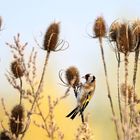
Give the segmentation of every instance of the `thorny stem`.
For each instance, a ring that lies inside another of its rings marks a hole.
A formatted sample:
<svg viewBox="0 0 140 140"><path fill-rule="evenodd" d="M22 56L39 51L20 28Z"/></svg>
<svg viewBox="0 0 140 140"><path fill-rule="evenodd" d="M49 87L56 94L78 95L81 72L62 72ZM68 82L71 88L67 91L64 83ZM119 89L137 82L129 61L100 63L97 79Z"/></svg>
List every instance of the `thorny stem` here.
<svg viewBox="0 0 140 140"><path fill-rule="evenodd" d="M123 125L127 124L128 120L127 116L128 116L127 108L128 102L128 90L127 89L128 85L127 87L128 83L128 53L125 53L124 56L124 60L125 60L124 64L126 65L124 65L125 69L125 78L124 76L125 80L125 111L124 116L125 114L124 119L125 119L124 122L125 124ZM123 130L124 132L124 140L126 140L127 136L128 138L127 134L128 132L127 131L129 130Z"/></svg>
<svg viewBox="0 0 140 140"><path fill-rule="evenodd" d="M127 107L128 101L128 95L127 91L128 79L128 54L126 53L124 54L125 64L125 95L126 93L125 98L125 107Z"/></svg>
<svg viewBox="0 0 140 140"><path fill-rule="evenodd" d="M118 104L119 106L120 118L122 124L122 110L121 103L120 90L120 53L118 51L118 62L117 75L117 79L118 93Z"/></svg>
<svg viewBox="0 0 140 140"><path fill-rule="evenodd" d="M43 70L41 77L40 82L38 86L37 91L36 90L34 101L31 107L30 112L31 114L32 112L32 111L36 102L37 98L40 93L40 91L42 87L43 82L45 74L47 63L48 65L49 55L50 57L50 52L48 52L46 56L46 57Z"/></svg>
<svg viewBox="0 0 140 140"><path fill-rule="evenodd" d="M30 124L30 117L32 113L34 106L40 93L41 88L43 83L44 78L46 69L46 65L47 66L50 54L50 51L49 53L48 51L46 56L44 65L43 70L39 84L36 92L35 93L34 101L33 102L30 110L28 114L27 115L27 119L28 117L27 122L27 123L24 131L23 131L21 139L23 139L24 135L25 137L25 133L28 129Z"/></svg>
<svg viewBox="0 0 140 140"><path fill-rule="evenodd" d="M134 71L133 78L133 84L135 90L136 81L136 78L138 65L139 52L139 48L137 51L136 49L135 56ZM135 96L135 91L134 93L134 98Z"/></svg>
<svg viewBox="0 0 140 140"><path fill-rule="evenodd" d="M109 101L110 101L110 104L113 116L114 118L116 116L115 113L113 105L113 103L110 90L108 79L107 70L105 60L103 47L102 42L102 37L99 37L100 48L101 48L102 59L104 67L105 76L107 88ZM118 140L120 139L119 133L118 130L116 118L114 121L115 125L116 133L117 131L117 136Z"/></svg>

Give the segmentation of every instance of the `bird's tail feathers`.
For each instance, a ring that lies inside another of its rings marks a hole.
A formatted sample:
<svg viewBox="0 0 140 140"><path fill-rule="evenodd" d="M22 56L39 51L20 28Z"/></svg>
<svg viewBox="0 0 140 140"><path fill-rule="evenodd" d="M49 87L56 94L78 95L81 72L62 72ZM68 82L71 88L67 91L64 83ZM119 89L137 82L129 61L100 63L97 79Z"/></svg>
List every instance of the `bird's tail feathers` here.
<svg viewBox="0 0 140 140"><path fill-rule="evenodd" d="M81 110L79 109L81 108L77 107L69 113L66 117L69 117L73 120L79 112Z"/></svg>

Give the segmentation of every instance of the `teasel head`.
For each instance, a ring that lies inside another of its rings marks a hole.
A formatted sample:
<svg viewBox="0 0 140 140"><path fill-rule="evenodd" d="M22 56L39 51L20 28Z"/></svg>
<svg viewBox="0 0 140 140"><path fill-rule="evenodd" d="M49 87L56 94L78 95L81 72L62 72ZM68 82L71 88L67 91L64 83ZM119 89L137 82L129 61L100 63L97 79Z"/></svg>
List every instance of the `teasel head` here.
<svg viewBox="0 0 140 140"><path fill-rule="evenodd" d="M93 26L93 33L96 38L99 38L107 36L106 35L106 28L105 19L104 21L103 17L99 16L101 17L98 17L95 21L95 22Z"/></svg>
<svg viewBox="0 0 140 140"><path fill-rule="evenodd" d="M65 75L67 82L67 83L73 87L77 86L79 84L80 80L79 76L79 72L77 68L73 66L70 67L66 70Z"/></svg>
<svg viewBox="0 0 140 140"><path fill-rule="evenodd" d="M118 32L120 27L120 23L115 21L115 22L112 23L109 30L109 37L111 42L117 42Z"/></svg>
<svg viewBox="0 0 140 140"><path fill-rule="evenodd" d="M21 78L24 74L25 70L24 70L22 62L18 59L14 61L11 63L11 71L15 78Z"/></svg>
<svg viewBox="0 0 140 140"><path fill-rule="evenodd" d="M14 133L17 138L18 136L22 131L24 126L24 124L23 126L24 118L24 107L21 105L16 105L12 110L11 112L10 123L9 122L11 132L12 132L13 135Z"/></svg>
<svg viewBox="0 0 140 140"><path fill-rule="evenodd" d="M118 47L118 51L124 53L124 54L127 53L131 52L131 49L133 44L132 43L133 39L131 30L128 24L127 23L123 23L122 25L121 23L119 30L117 39Z"/></svg>
<svg viewBox="0 0 140 140"><path fill-rule="evenodd" d="M8 132L6 131L4 131L0 133L0 140L12 140L8 134Z"/></svg>
<svg viewBox="0 0 140 140"><path fill-rule="evenodd" d="M133 34L135 37L135 42L136 50L139 49L140 44L139 46L140 40L140 20L138 19L136 20L132 23L132 30Z"/></svg>
<svg viewBox="0 0 140 140"><path fill-rule="evenodd" d="M136 48L135 47L135 39L136 39L133 33L132 27L129 22L122 22L117 21L113 22L110 28L109 33L110 40L111 42L115 42L116 44L115 43L116 47L115 45L117 51L121 53L128 54L131 52L134 52Z"/></svg>
<svg viewBox="0 0 140 140"><path fill-rule="evenodd" d="M58 44L59 37L59 34L60 30L59 23L55 23L55 22L51 24L50 25L47 30L44 37L44 42L43 47L45 48L42 48L48 52L57 50L56 49Z"/></svg>

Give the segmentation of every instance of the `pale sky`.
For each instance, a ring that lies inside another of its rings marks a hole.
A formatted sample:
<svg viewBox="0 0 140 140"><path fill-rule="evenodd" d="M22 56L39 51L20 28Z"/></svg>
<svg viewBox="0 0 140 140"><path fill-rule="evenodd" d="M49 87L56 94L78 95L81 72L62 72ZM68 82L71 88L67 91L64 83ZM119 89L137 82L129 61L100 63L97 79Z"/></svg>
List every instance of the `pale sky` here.
<svg viewBox="0 0 140 140"><path fill-rule="evenodd" d="M99 45L97 39L91 39L87 34L87 32L92 34L92 26L95 19L99 16L103 16L105 20L108 27L115 20L119 18L131 19L140 18L140 0L96 0L98 1L90 0L28 0L0 0L0 15L3 19L3 31L0 32L0 69L0 87L1 91L0 94L0 98L6 95L5 98L11 97L13 102L15 94L10 94L9 87L7 89L7 81L4 75L6 70L9 69L10 59L11 59L10 50L6 47L5 42L13 42L13 36L20 32L22 41L29 43L29 51L35 45L33 37L37 37L36 38L41 45L44 37L42 36L51 22L57 21L61 22L61 38L67 40L69 43L69 48L64 52L59 52L56 54L52 54L49 63L49 68L57 78L56 79L58 80L58 71L63 68L66 68L72 65L77 66L80 71L82 75L86 73L92 73L96 75L98 80L98 85L103 84L102 78L101 78L104 74L101 58ZM105 112L103 106L100 108L102 100L107 100L107 95L103 89L106 89L106 85L102 85L104 86L102 90L97 85L97 88L95 97L97 97L92 107L94 106L94 111ZM113 54L107 42L105 42L105 48L106 60L111 60L109 61L115 63L115 54L113 59L107 54ZM44 54L42 50L36 47L39 53L39 65L43 64L42 58ZM100 117L98 121L102 121ZM111 64L109 67L111 71ZM115 74L115 71L112 73ZM58 83L59 81L55 81ZM89 106L91 107L91 103ZM108 138L109 136L105 137Z"/></svg>
<svg viewBox="0 0 140 140"><path fill-rule="evenodd" d="M0 15L3 19L3 30L0 34L0 44L1 48L0 55L1 61L0 65L1 69L0 73L5 73L5 70L8 69L11 57L9 55L10 49L6 48L5 42L12 42L12 37L20 32L22 41L29 43L29 47L35 46L33 37L36 37L41 45L44 37L40 35L45 32L49 24L54 21L61 21L61 38L67 40L69 43L70 48L63 53L58 53L54 55L55 65L57 70L63 68L65 68L71 65L76 65L80 70L82 74L89 72L97 74L100 68L99 66L100 60L100 50L98 45L98 41L90 38L87 34L87 32L92 34L92 27L93 23L97 16L103 16L105 19L108 27L113 21L119 18L128 18L126 19L136 18L140 17L140 8L139 10L140 0L131 1L133 0L96 0L98 1L90 0L68 0L70 1L62 0L5 0L1 0L0 5ZM110 50L108 45L106 51ZM39 50L40 54L43 51ZM5 83L3 82L0 84L2 85Z"/></svg>

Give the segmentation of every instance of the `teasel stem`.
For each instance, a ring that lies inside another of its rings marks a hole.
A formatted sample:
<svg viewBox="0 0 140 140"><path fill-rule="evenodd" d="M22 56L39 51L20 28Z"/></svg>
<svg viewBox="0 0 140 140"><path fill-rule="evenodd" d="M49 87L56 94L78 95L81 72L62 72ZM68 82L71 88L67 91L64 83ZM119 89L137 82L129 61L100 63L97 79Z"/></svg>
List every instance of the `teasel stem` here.
<svg viewBox="0 0 140 140"><path fill-rule="evenodd" d="M34 101L30 110L30 113L32 113L32 111L36 102L37 98L40 93L40 91L42 87L45 74L47 64L48 64L49 57L50 55L50 51L48 51L46 55L45 61L44 65L43 70L39 84L36 92L35 95Z"/></svg>
<svg viewBox="0 0 140 140"><path fill-rule="evenodd" d="M47 52L44 65L41 77L37 90L35 93L34 101L33 102L30 110L27 115L27 124L24 131L23 131L21 139L22 140L25 135L25 133L28 129L30 124L30 117L32 114L32 112L37 101L37 99L40 93L40 89L41 90L44 78L46 69L48 62L50 54L50 51L47 51Z"/></svg>
<svg viewBox="0 0 140 140"><path fill-rule="evenodd" d="M110 101L111 110L114 118L115 116L116 117L116 115L114 109L113 103L110 90L108 79L107 71L106 64L105 60L103 47L102 42L102 37L99 37L99 42L101 51L102 59L104 67L105 76L107 88L109 101ZM119 135L117 122L115 117L114 122L117 135L117 139L120 140L120 135Z"/></svg>
<svg viewBox="0 0 140 140"><path fill-rule="evenodd" d="M102 43L102 39L100 36L99 40L101 51L103 64L104 66L105 77L106 81L108 94L108 98L109 98L112 112L113 116L115 116L115 112L114 109L111 95L110 90L108 79L107 71L106 64L105 60L103 47Z"/></svg>
<svg viewBox="0 0 140 140"><path fill-rule="evenodd" d="M121 124L122 122L122 111L121 102L120 89L120 52L118 52L118 61L117 74L117 81L118 95L118 101L119 109Z"/></svg>
<svg viewBox="0 0 140 140"><path fill-rule="evenodd" d="M126 93L125 100L125 109L127 107L128 101L128 95L127 91L128 79L128 53L126 53L124 54L125 66L125 95Z"/></svg>
<svg viewBox="0 0 140 140"><path fill-rule="evenodd" d="M128 52L124 53L124 62L125 60L124 65L125 75L124 73L125 78L124 76L125 82L125 105L124 110L125 108L124 113L124 125L127 125L128 123L128 117L127 119L128 115L127 109L128 101L128 90L127 89L128 85L127 87L128 83L128 53L126 53ZM124 134L124 139L126 140L127 136L128 131L127 133L127 131L129 130L123 130Z"/></svg>
<svg viewBox="0 0 140 140"><path fill-rule="evenodd" d="M137 79L136 74L137 76L138 63L139 54L139 50L138 48L135 52L135 59L134 68L133 81L133 85L135 90L136 81L136 77ZM134 93L134 98L135 96L135 91ZM139 46L138 45L138 47L139 47Z"/></svg>

